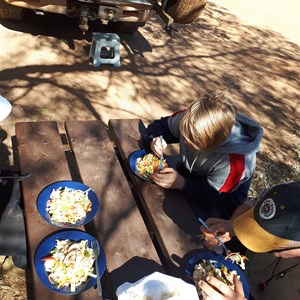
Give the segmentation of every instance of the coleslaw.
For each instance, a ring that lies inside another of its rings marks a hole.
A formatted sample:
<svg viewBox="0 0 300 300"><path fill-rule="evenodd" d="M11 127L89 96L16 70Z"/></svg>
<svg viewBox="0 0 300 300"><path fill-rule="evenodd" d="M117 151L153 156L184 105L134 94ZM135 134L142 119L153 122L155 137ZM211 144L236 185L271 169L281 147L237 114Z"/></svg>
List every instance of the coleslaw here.
<svg viewBox="0 0 300 300"><path fill-rule="evenodd" d="M160 159L151 153L144 155L143 157L137 158L136 165L136 167L141 176L145 177L146 178L151 178L152 175L156 172L157 172L160 161ZM164 168L167 167L167 164L165 159L163 159L163 162Z"/></svg>
<svg viewBox="0 0 300 300"><path fill-rule="evenodd" d="M50 252L51 255L43 259L44 263L45 270L49 273L48 276L49 281L53 284L57 284L59 288L66 286L71 288L71 292L75 292L76 287L87 281L89 276L96 278L96 274L93 273L94 269L93 265L95 260L95 256L92 248L88 248L88 240L75 241L68 240L56 240L56 245L54 249Z"/></svg>
<svg viewBox="0 0 300 300"><path fill-rule="evenodd" d="M89 189L85 191L79 190L71 189L67 187L63 188L61 187L57 189L53 189L50 195L50 199L46 202L46 210L49 214L51 220L56 222L76 224L80 220L86 217L87 213L91 210L92 202L89 200L88 195Z"/></svg>
<svg viewBox="0 0 300 300"><path fill-rule="evenodd" d="M215 261L211 260L207 260L203 259L203 260L194 266L193 276L193 280L194 282L199 296L201 300L202 298L201 293L201 289L198 284L200 279L201 280L205 280L209 276L213 276L223 282L231 288L234 289L233 279L236 274L237 276L237 271L235 270L229 270L226 266L222 264L218 267Z"/></svg>

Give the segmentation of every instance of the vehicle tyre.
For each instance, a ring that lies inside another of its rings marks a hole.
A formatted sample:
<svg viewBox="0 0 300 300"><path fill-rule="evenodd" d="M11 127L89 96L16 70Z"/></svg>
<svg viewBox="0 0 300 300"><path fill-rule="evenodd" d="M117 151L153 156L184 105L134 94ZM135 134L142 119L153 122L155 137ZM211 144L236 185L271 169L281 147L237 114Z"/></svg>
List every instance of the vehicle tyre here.
<svg viewBox="0 0 300 300"><path fill-rule="evenodd" d="M175 23L188 24L189 24L195 21L199 16L205 7L207 0L168 0L165 11L173 18Z"/></svg>
<svg viewBox="0 0 300 300"><path fill-rule="evenodd" d="M0 18L8 20L22 20L23 18L24 13L24 9L21 7L11 5L7 3L3 0L0 0Z"/></svg>

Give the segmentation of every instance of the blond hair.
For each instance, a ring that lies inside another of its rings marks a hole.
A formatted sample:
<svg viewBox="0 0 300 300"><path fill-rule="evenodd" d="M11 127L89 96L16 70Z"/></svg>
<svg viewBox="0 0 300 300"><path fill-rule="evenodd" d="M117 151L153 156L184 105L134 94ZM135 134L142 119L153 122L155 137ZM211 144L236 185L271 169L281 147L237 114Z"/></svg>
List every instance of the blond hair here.
<svg viewBox="0 0 300 300"><path fill-rule="evenodd" d="M226 140L231 131L236 119L236 110L233 104L224 96L221 98L217 96L205 96L198 100L194 101L187 109L180 123L180 131L187 143L197 150L204 151L211 150Z"/></svg>

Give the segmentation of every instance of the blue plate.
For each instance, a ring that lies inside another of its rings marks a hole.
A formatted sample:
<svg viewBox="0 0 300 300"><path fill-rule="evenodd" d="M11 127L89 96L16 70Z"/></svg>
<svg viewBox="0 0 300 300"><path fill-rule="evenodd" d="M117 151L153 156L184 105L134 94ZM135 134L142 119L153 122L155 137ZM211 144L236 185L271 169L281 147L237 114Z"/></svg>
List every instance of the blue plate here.
<svg viewBox="0 0 300 300"><path fill-rule="evenodd" d="M154 182L149 178L142 176L138 170L136 166L137 159L140 158L141 158L147 154L150 154L144 150L138 150L131 153L128 159L131 170L133 171L135 175L142 179L152 183ZM164 154L164 158L166 159L166 157Z"/></svg>
<svg viewBox="0 0 300 300"><path fill-rule="evenodd" d="M71 229L56 232L42 241L37 248L34 259L34 266L38 277L43 284L49 289L55 292L62 294L78 294L90 288L96 284L96 278L91 277L90 276L86 282L77 287L75 292L71 292L70 287L65 287L57 288L57 284L51 283L48 279L48 273L45 271L44 262L42 259L50 255L50 251L54 249L56 244L56 240L64 240L68 239L73 241L88 240L89 247L91 247L91 241L96 239L90 235L85 232L78 230L71 230ZM106 257L103 248L99 242L100 250L100 254L98 259L99 269L100 276L102 277L106 268Z"/></svg>
<svg viewBox="0 0 300 300"><path fill-rule="evenodd" d="M225 257L221 255L208 251L204 251L206 252L201 252L197 253L189 260L187 265L185 269L186 280L191 283L194 283L191 279L194 270L194 266L199 263L204 259L207 261L209 260L213 262L214 262L215 266L219 268L223 265L230 271L235 270L240 278L241 281L243 285L245 296L248 300L249 298L249 288L247 280L243 272L238 265L237 265L230 260L225 260Z"/></svg>
<svg viewBox="0 0 300 300"><path fill-rule="evenodd" d="M91 210L86 216L86 217L80 220L74 224L68 223L56 222L51 220L51 216L46 210L46 202L50 199L50 195L53 189L64 188L68 187L68 188L76 190L80 190L85 191L89 189L89 187L79 182L71 181L59 181L51 184L46 187L42 190L38 196L37 201L37 207L38 211L43 218L49 223L56 226L66 228L73 228L81 226L87 223L92 220L98 211L99 204L98 197L92 189L88 193L88 197L92 203Z"/></svg>

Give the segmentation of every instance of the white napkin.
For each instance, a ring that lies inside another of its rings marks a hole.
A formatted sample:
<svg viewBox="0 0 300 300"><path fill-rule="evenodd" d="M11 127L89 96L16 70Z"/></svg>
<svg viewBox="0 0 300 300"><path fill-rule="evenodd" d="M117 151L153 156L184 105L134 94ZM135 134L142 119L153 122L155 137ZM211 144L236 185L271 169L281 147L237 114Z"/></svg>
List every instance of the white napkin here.
<svg viewBox="0 0 300 300"><path fill-rule="evenodd" d="M191 284L187 283L181 279L163 274L158 272L155 272L147 276L134 283L129 283L127 282L118 287L116 292L119 300L187 300L185 299L194 300L199 300L195 286Z"/></svg>
<svg viewBox="0 0 300 300"><path fill-rule="evenodd" d="M12 108L12 107L9 101L0 95L0 121L4 120L10 113Z"/></svg>

